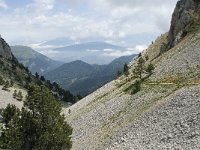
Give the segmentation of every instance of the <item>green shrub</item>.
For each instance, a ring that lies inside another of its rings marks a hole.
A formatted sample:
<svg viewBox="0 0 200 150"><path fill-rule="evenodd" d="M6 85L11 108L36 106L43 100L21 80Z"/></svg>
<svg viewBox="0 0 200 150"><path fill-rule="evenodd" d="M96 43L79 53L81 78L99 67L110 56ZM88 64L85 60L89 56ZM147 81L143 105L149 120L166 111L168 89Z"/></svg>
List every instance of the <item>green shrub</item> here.
<svg viewBox="0 0 200 150"><path fill-rule="evenodd" d="M22 101L23 97L22 92L20 90L17 95L17 100Z"/></svg>
<svg viewBox="0 0 200 150"><path fill-rule="evenodd" d="M154 65L153 64L149 64L147 67L146 71L150 74L152 74L154 69L155 69Z"/></svg>
<svg viewBox="0 0 200 150"><path fill-rule="evenodd" d="M125 75L128 75L129 73L129 68L127 64L125 62L123 71Z"/></svg>
<svg viewBox="0 0 200 150"><path fill-rule="evenodd" d="M8 89L10 86L9 81L6 81L4 86L3 86L2 90L8 91Z"/></svg>
<svg viewBox="0 0 200 150"><path fill-rule="evenodd" d="M0 76L0 85L6 84L5 83L5 82L2 76Z"/></svg>
<svg viewBox="0 0 200 150"><path fill-rule="evenodd" d="M15 90L14 89L13 98L17 98L17 90Z"/></svg>
<svg viewBox="0 0 200 150"><path fill-rule="evenodd" d="M138 80L133 84L131 94L135 94L141 90L141 81L138 81Z"/></svg>
<svg viewBox="0 0 200 150"><path fill-rule="evenodd" d="M35 86L31 87L28 93L27 99L25 100L23 108L20 110L13 105L8 105L3 112L3 118L6 128L2 130L2 136L0 136L0 149L25 150L25 149L30 150L63 150L61 149L69 150L71 147L71 139L70 135L72 134L72 129L65 121L64 115L61 115L62 108L60 103L55 99L50 91L46 87L42 86Z"/></svg>

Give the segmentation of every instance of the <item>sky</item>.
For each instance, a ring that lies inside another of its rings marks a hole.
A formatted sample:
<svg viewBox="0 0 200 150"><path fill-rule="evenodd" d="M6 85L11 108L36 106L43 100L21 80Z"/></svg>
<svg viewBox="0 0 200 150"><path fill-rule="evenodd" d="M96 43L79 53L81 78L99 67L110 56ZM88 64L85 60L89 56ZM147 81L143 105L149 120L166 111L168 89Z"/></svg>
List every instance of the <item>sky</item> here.
<svg viewBox="0 0 200 150"><path fill-rule="evenodd" d="M177 0L133 0L17 0L0 0L0 15L1 19L0 24L0 33L5 40L11 45L18 44L32 44L44 41L52 40L58 38L68 38L68 39L76 42L89 41L105 41L114 44L131 48L140 47L140 49L144 48L159 35L168 31L170 24L171 16L176 4Z"/></svg>

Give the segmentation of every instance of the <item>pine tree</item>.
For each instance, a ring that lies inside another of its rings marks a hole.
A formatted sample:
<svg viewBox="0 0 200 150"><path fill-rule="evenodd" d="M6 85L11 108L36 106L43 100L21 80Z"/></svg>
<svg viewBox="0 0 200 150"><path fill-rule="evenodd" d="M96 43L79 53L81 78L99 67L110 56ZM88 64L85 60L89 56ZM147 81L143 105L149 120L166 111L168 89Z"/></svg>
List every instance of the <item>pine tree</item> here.
<svg viewBox="0 0 200 150"><path fill-rule="evenodd" d="M6 90L7 91L10 86L9 81L6 81L4 86L3 86L2 90Z"/></svg>
<svg viewBox="0 0 200 150"><path fill-rule="evenodd" d="M132 94L134 94L140 91L141 87L141 81L139 81L137 80L133 85L133 87L131 93Z"/></svg>
<svg viewBox="0 0 200 150"><path fill-rule="evenodd" d="M65 149L67 150L71 148L71 140L70 136L72 133L72 129L65 121L65 117L61 113L61 104L55 99L51 93L46 87L42 86L33 86L29 89L27 98L24 103L24 107L19 111L15 111L17 107L7 107L3 112L15 112L10 115L2 115L6 121L7 128L3 129L2 137L1 135L0 139L0 143L2 143L1 148L5 149L26 150L31 150L35 149L40 150L58 150Z"/></svg>
<svg viewBox="0 0 200 150"><path fill-rule="evenodd" d="M121 71L117 71L117 78L121 76L122 74L122 72Z"/></svg>
<svg viewBox="0 0 200 150"><path fill-rule="evenodd" d="M39 75L36 71L35 76L38 80L39 79Z"/></svg>
<svg viewBox="0 0 200 150"><path fill-rule="evenodd" d="M45 77L43 75L42 77L41 75L40 80L44 82L45 81Z"/></svg>
<svg viewBox="0 0 200 150"><path fill-rule="evenodd" d="M154 65L153 64L149 64L147 67L146 71L150 74L152 74L154 69L155 69Z"/></svg>
<svg viewBox="0 0 200 150"><path fill-rule="evenodd" d="M136 76L137 77L141 79L142 79L142 75L145 71L145 65L144 67L145 61L141 56L138 60L137 64L133 72Z"/></svg>
<svg viewBox="0 0 200 150"><path fill-rule="evenodd" d="M0 85L3 85L5 82L2 76L0 76Z"/></svg>
<svg viewBox="0 0 200 150"><path fill-rule="evenodd" d="M20 90L17 95L17 99L20 101L22 101L23 97L22 92Z"/></svg>
<svg viewBox="0 0 200 150"><path fill-rule="evenodd" d="M15 90L14 89L13 98L17 98L17 90Z"/></svg>
<svg viewBox="0 0 200 150"><path fill-rule="evenodd" d="M128 75L129 71L129 70L128 66L125 62L123 71L125 75Z"/></svg>

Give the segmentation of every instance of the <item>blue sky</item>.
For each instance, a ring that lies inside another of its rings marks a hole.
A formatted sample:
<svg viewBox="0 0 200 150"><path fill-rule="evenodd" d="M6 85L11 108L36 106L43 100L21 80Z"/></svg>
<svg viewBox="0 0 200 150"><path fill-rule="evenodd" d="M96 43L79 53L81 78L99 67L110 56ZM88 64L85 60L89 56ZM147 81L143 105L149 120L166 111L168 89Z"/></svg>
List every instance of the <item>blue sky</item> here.
<svg viewBox="0 0 200 150"><path fill-rule="evenodd" d="M11 45L16 44L28 44L40 42L62 37L70 39L77 42L86 41L106 41L115 44L134 48L140 45L144 47L153 41L160 34L168 31L171 17L173 11L177 0L169 0L165 1L161 0L91 0L21 0L17 1L9 0L0 0L0 15L1 19L0 24L0 33Z"/></svg>

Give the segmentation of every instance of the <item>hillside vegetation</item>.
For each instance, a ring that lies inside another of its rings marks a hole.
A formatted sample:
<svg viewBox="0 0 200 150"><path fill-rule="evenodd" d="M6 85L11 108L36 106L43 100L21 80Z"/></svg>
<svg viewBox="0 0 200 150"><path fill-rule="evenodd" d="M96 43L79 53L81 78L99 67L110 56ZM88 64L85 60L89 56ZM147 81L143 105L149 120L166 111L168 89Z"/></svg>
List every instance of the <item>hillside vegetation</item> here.
<svg viewBox="0 0 200 150"><path fill-rule="evenodd" d="M37 72L38 74L42 75L62 65L62 62L59 62L51 59L39 53L31 48L26 46L22 46L18 45L19 46L11 46L11 49L14 55L20 63L21 63L26 67L28 67L30 71L34 74Z"/></svg>
<svg viewBox="0 0 200 150"><path fill-rule="evenodd" d="M74 103L78 99L68 91L63 90L57 83L52 83L41 76L41 78L37 73L34 77L31 73L28 68L19 63L12 53L10 48L8 44L1 37L0 49L1 53L0 54L0 99L0 149L30 150L35 149L42 150L46 149L50 150L61 149L70 149L71 145L71 137L72 129L70 125L68 125L63 114L61 112L62 108L61 105L61 101L65 101L67 102Z"/></svg>
<svg viewBox="0 0 200 150"><path fill-rule="evenodd" d="M135 54L133 55L127 56L123 56L116 59L107 65L92 65L79 60L64 64L54 70L49 72L44 75L48 80L54 81L58 83L65 89L69 90L74 94L79 94L83 96L85 96L96 90L98 88L111 81L117 77L117 72L123 72L123 70L124 64L129 62L134 59L136 56Z"/></svg>

